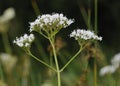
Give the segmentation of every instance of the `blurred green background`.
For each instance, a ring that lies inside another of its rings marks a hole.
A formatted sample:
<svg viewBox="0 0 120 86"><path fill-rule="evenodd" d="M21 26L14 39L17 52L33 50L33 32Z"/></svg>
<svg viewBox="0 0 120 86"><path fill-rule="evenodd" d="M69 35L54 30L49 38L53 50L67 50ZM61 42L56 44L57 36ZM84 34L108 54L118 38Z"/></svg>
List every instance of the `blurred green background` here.
<svg viewBox="0 0 120 86"><path fill-rule="evenodd" d="M64 50L61 50L62 54L58 57L63 57L62 59L60 58L60 66L61 66L70 58L66 58L74 54L77 50L78 45L77 44L74 40L69 38L69 34L70 34L72 30L79 28L87 28L87 26L82 15L81 10L82 6L84 9L85 7L86 13L89 6L91 9L91 23L94 24L94 0L0 0L0 15L2 15L5 10L10 7L14 7L16 14L15 18L10 21L10 26L7 34L12 48L12 54L16 55L18 57L19 61L17 64L18 66L22 64L23 58L21 57L28 57L24 55L23 56L24 51L18 47L13 44L12 42L15 38L20 36L25 33L29 33L29 22L30 22L34 21L37 17L38 15L45 14L58 13L62 13L69 18L71 18L75 19L75 23L65 29L61 30L59 34L58 33L58 37L61 37L63 41L64 41L66 46L65 46ZM103 41L99 43L107 61L109 63L114 54L120 52L120 0L98 0L98 34L103 37ZM30 71L30 76L28 76L28 80L30 83L30 85L25 85L28 86L51 86L49 85L40 85L40 84L45 82L45 80L49 80L50 76L49 74L49 70L45 69L44 66L43 66L33 59L31 61L32 65ZM77 62L72 64L68 68L69 71L64 71L66 72L62 74L63 79L62 80L65 85L62 86L83 86L81 85L73 85L71 81L75 82L79 81L79 75L82 76L82 71L78 69L84 65L77 58ZM49 45L48 41L41 36L39 34L35 33L37 38L35 43L33 43L31 51L36 55L40 55L44 60L48 61L48 58L44 58L44 57L49 56L49 52L47 49ZM17 83L21 83L22 79L19 74L19 70L23 70L18 67L17 67L14 70L14 75L13 73L14 78L17 77ZM0 53L5 52L5 51L4 45L1 33L0 35ZM89 77L88 85L86 86L93 86L93 84L89 84L89 83L93 83ZM111 83L111 85L107 83L104 85L98 85L101 86L113 86ZM101 79L97 81L100 82L105 80ZM108 82L109 81L113 80L108 76L109 78ZM92 73L87 76L92 77ZM23 86L17 84L14 86ZM7 74L3 74L7 77L8 79ZM7 86L13 86L13 84L9 85ZM55 77L53 77L53 80L55 80ZM45 75L43 74L46 73Z"/></svg>

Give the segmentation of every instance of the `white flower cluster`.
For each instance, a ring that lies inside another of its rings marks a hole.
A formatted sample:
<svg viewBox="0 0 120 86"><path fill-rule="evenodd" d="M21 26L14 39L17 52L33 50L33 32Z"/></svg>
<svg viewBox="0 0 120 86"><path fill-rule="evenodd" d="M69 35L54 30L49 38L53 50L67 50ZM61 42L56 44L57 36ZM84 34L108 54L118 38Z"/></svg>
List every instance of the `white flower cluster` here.
<svg viewBox="0 0 120 86"><path fill-rule="evenodd" d="M113 65L109 65L104 67L100 70L100 75L103 76L109 73L112 74L113 73L119 68L120 64L120 53L116 54L113 58L112 60L111 58L111 64Z"/></svg>
<svg viewBox="0 0 120 86"><path fill-rule="evenodd" d="M96 40L97 40L101 41L102 39L102 37L97 36L97 35L89 30L79 29L75 30L70 34L70 37L73 37L77 40L81 39L82 40L93 40L91 39Z"/></svg>
<svg viewBox="0 0 120 86"><path fill-rule="evenodd" d="M56 30L54 31L59 30L62 28L65 28L70 25L70 24L74 22L72 19L68 19L67 17L63 16L63 14L60 14L56 13L51 15L49 14L47 14L39 16L35 21L30 23L30 32L33 31L39 31L43 30L44 31L49 31L47 32L52 31Z"/></svg>
<svg viewBox="0 0 120 86"><path fill-rule="evenodd" d="M31 44L35 38L33 34L27 35L28 34L24 34L24 36L19 37L21 38L15 38L17 39L12 42L14 43L20 47L22 47L29 48Z"/></svg>

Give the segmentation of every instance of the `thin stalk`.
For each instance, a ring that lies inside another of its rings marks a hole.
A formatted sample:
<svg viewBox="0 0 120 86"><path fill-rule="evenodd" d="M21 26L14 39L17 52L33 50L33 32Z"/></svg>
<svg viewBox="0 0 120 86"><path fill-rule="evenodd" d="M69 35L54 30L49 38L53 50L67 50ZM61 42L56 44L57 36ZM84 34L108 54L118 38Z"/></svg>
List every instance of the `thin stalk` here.
<svg viewBox="0 0 120 86"><path fill-rule="evenodd" d="M53 61L52 52L50 52L50 65L53 66Z"/></svg>
<svg viewBox="0 0 120 86"><path fill-rule="evenodd" d="M98 30L97 32L98 26L97 27L98 23L98 19L97 21L98 12L97 14L98 10L98 0L95 0L94 5L95 3L95 5L94 9L95 7L94 11L95 10L94 14L95 12L94 16L95 14L94 26L95 33L97 34Z"/></svg>
<svg viewBox="0 0 120 86"><path fill-rule="evenodd" d="M96 34L98 33L98 22L97 17L98 19L98 12L97 14L98 10L98 0L94 0L94 6L95 4L94 9L95 7L94 11L95 10L94 14L95 12L94 16L95 15L94 25L94 29ZM94 60L94 86L97 86L97 68L96 57ZM96 45L98 43L94 44ZM96 47L97 46L95 46L95 47Z"/></svg>
<svg viewBox="0 0 120 86"><path fill-rule="evenodd" d="M88 0L88 29L92 30L90 29L92 29L91 26L91 7L90 0Z"/></svg>
<svg viewBox="0 0 120 86"><path fill-rule="evenodd" d="M77 53L64 65L60 70L61 73L72 61L73 61L79 54L82 50L84 48L81 47Z"/></svg>
<svg viewBox="0 0 120 86"><path fill-rule="evenodd" d="M117 80L115 80L115 86L117 86Z"/></svg>
<svg viewBox="0 0 120 86"><path fill-rule="evenodd" d="M21 85L22 86L28 86L28 82L27 78L22 78Z"/></svg>
<svg viewBox="0 0 120 86"><path fill-rule="evenodd" d="M80 3L83 3L78 1L78 3L80 10L81 13L84 21L87 26L88 29L92 30L93 26L91 24L91 11L90 0L88 0L89 5L88 6L88 11L86 11L84 6ZM88 13L87 14L87 12L88 12Z"/></svg>
<svg viewBox="0 0 120 86"><path fill-rule="evenodd" d="M34 70L30 70L33 72L31 72L30 76L31 80L31 85L33 86L37 86L36 83L37 82L33 74L35 74L33 71Z"/></svg>
<svg viewBox="0 0 120 86"><path fill-rule="evenodd" d="M87 26L88 27L89 27L88 22L88 16L86 11L84 7L81 6L80 9L81 13L83 17L83 19L85 23Z"/></svg>
<svg viewBox="0 0 120 86"><path fill-rule="evenodd" d="M50 56L49 54L50 58L50 64L53 68L54 67L53 60L54 59L52 54L53 54L50 50ZM52 83L54 80L54 73L50 71L50 77Z"/></svg>
<svg viewBox="0 0 120 86"><path fill-rule="evenodd" d="M12 52L8 38L8 37L7 33L3 33L2 36L5 49L6 53L7 53L11 54Z"/></svg>
<svg viewBox="0 0 120 86"><path fill-rule="evenodd" d="M88 9L88 29L92 30L90 29L92 29L91 26L91 11L92 10Z"/></svg>
<svg viewBox="0 0 120 86"><path fill-rule="evenodd" d="M97 68L96 57L94 60L94 86L97 86Z"/></svg>
<svg viewBox="0 0 120 86"><path fill-rule="evenodd" d="M4 80L4 76L2 68L2 65L0 63L0 78L3 82Z"/></svg>
<svg viewBox="0 0 120 86"><path fill-rule="evenodd" d="M28 50L28 55L29 55L35 59L49 68L54 71L56 71L54 68L45 62L41 60L36 57Z"/></svg>
<svg viewBox="0 0 120 86"><path fill-rule="evenodd" d="M33 8L36 15L36 16L40 15L40 11L38 6L36 0L31 0L31 3Z"/></svg>
<svg viewBox="0 0 120 86"><path fill-rule="evenodd" d="M61 82L60 73L58 61L56 51L54 43L55 43L54 40L54 38L53 38L49 39L49 40L53 49L53 53L55 61L57 72L57 74L58 86L61 86Z"/></svg>
<svg viewBox="0 0 120 86"><path fill-rule="evenodd" d="M40 33L41 35L47 39L49 38L46 36L46 35L41 32Z"/></svg>

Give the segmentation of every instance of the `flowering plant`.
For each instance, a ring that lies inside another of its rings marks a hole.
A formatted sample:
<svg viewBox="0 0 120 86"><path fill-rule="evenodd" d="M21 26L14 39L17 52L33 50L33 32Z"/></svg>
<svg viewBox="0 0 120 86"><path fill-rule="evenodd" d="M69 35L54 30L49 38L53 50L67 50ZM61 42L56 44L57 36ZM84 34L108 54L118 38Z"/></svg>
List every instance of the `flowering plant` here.
<svg viewBox="0 0 120 86"><path fill-rule="evenodd" d="M38 17L35 21L30 23L30 32L35 31L39 32L41 34L45 37L48 38L46 37L51 37L57 34L59 31L60 30L63 28L65 28L74 22L74 20L70 19L66 19L68 18L62 15L64 14L53 13L55 14L49 15L51 14L47 14L39 16Z"/></svg>
<svg viewBox="0 0 120 86"><path fill-rule="evenodd" d="M20 47L25 48L30 48L31 43L33 42L35 37L34 36L33 34L27 35L28 34L24 34L24 36L19 37L21 38L15 38L17 39L12 42L14 43Z"/></svg>
<svg viewBox="0 0 120 86"><path fill-rule="evenodd" d="M80 46L80 48L76 54L72 57L71 58L62 68L60 68L58 60L56 51L57 51L56 47L55 46L55 38L57 33L63 28L65 28L74 22L74 20L73 19L69 19L61 14L55 13L57 14L51 14L53 15L48 14L42 15L38 17L35 21L30 23L30 32L35 31L39 33L43 36L48 39L52 47L55 63L55 68L42 60L39 59L32 54L30 50L31 43L33 42L35 37L34 36L33 34L27 35L26 33L23 37L17 38L13 42L20 47L24 48L27 52L27 54L34 58L38 61L46 66L56 72L57 76L58 86L61 86L61 75L60 75L63 70L77 57L84 48L88 41L89 42L91 40L97 40L101 41L102 39L102 37L100 37L94 34L92 31L86 30L81 29L75 30L70 34L70 37L74 37L78 42Z"/></svg>

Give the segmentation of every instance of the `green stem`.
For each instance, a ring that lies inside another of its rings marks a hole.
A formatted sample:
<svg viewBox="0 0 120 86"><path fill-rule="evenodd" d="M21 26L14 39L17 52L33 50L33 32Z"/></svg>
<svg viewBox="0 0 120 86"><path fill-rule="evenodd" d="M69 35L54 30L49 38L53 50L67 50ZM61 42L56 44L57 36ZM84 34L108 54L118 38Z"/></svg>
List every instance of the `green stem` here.
<svg viewBox="0 0 120 86"><path fill-rule="evenodd" d="M26 51L28 52L28 56L29 55L35 59L49 68L54 71L56 71L54 68L43 61L34 56L30 51L31 50Z"/></svg>
<svg viewBox="0 0 120 86"><path fill-rule="evenodd" d="M94 60L94 86L97 86L97 68L96 57Z"/></svg>
<svg viewBox="0 0 120 86"><path fill-rule="evenodd" d="M40 33L41 35L47 39L49 38L46 36L46 35L41 32Z"/></svg>
<svg viewBox="0 0 120 86"><path fill-rule="evenodd" d="M61 73L72 61L73 61L79 54L82 50L84 48L81 47L77 53L64 65L60 70Z"/></svg>
<svg viewBox="0 0 120 86"><path fill-rule="evenodd" d="M117 86L117 80L115 80L115 86Z"/></svg>
<svg viewBox="0 0 120 86"><path fill-rule="evenodd" d="M90 5L89 3L88 10L88 14L87 12L82 4L82 2L79 2L79 0L78 1L78 6L79 4L80 11L82 15L84 21L87 26L87 28L91 30L92 29L91 20L91 10ZM90 0L87 2L90 3Z"/></svg>
<svg viewBox="0 0 120 86"><path fill-rule="evenodd" d="M84 7L81 6L80 9L81 13L83 17L83 19L85 23L87 26L88 27L89 27L88 22L88 16L86 11Z"/></svg>
<svg viewBox="0 0 120 86"><path fill-rule="evenodd" d="M94 8L95 12L95 18L94 23L95 21L94 26L94 28L96 35L98 31L98 22L97 18L98 14L97 12L98 8L98 0L95 0L94 2L95 8L94 6L95 10ZM96 59L95 57L94 64L94 86L97 86L97 66Z"/></svg>
<svg viewBox="0 0 120 86"><path fill-rule="evenodd" d="M55 61L57 72L57 74L58 86L62 86L61 85L60 72L58 61L56 51L54 43L55 43L54 40L54 38L50 38L49 40L53 49L53 53Z"/></svg>
<svg viewBox="0 0 120 86"><path fill-rule="evenodd" d="M88 29L92 30L91 29L91 12L89 8L88 10Z"/></svg>
<svg viewBox="0 0 120 86"><path fill-rule="evenodd" d="M97 14L98 6L98 0L95 0L94 5L95 3L95 8L94 6L95 10L94 8L95 12L95 18L94 23L95 21L94 25L94 29L96 34L97 34L97 29L98 29L97 25L98 21L97 18L98 12Z"/></svg>
<svg viewBox="0 0 120 86"><path fill-rule="evenodd" d="M88 29L92 30L90 29L92 29L91 24L91 7L90 0L88 0Z"/></svg>
<svg viewBox="0 0 120 86"><path fill-rule="evenodd" d="M0 63L0 78L3 82L4 80L4 76L2 68L2 65Z"/></svg>
<svg viewBox="0 0 120 86"><path fill-rule="evenodd" d="M37 86L36 83L37 82L35 78L35 74L34 76L35 72L34 74L33 70L31 70L30 79L31 77L31 85L33 86Z"/></svg>
<svg viewBox="0 0 120 86"><path fill-rule="evenodd" d="M31 0L31 3L33 8L36 15L36 16L40 15L40 11L38 6L36 0Z"/></svg>
<svg viewBox="0 0 120 86"><path fill-rule="evenodd" d="M11 55L12 52L8 38L7 33L3 33L2 36L5 49L6 53L10 53Z"/></svg>
<svg viewBox="0 0 120 86"><path fill-rule="evenodd" d="M53 66L53 61L52 52L50 52L50 65Z"/></svg>

